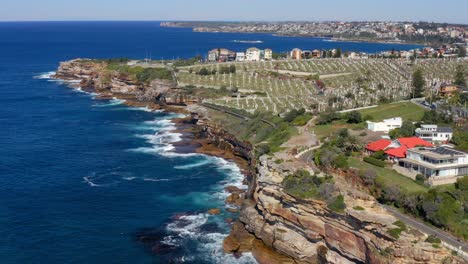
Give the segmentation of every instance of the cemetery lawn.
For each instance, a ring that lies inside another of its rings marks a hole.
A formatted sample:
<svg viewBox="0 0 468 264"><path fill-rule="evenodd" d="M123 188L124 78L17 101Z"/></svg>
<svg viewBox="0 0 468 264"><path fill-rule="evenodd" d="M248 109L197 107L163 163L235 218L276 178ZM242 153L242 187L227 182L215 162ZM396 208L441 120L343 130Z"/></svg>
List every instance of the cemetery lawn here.
<svg viewBox="0 0 468 264"><path fill-rule="evenodd" d="M363 117L367 115L372 116L372 120L377 121L382 121L380 120L396 117L401 117L404 121L408 120L411 121L420 121L424 114L426 110L422 107L419 106L414 103L410 102L400 102L398 103L386 104L377 106L373 108L365 109L359 111Z"/></svg>

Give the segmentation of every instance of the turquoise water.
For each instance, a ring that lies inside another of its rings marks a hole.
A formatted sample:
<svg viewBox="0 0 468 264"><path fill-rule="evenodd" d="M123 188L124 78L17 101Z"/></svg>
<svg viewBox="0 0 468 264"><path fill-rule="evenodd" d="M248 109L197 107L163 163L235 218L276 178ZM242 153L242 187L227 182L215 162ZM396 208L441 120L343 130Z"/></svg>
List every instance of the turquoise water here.
<svg viewBox="0 0 468 264"><path fill-rule="evenodd" d="M175 127L170 121L176 114L127 107L118 100L95 100L93 95L71 89L67 83L51 80L50 75L57 67L60 61L80 57L122 57L143 58L148 51L155 57L190 57L219 46L235 49L244 49L251 44L238 43L233 40L264 40L258 47L270 47L277 50L286 50L296 47L309 49L340 46L345 50L358 50L370 52L391 48L395 45L360 43L334 43L312 38L283 38L267 35L194 33L187 29L160 28L156 22L77 22L29 23L0 23L0 233L0 263L250 263L253 259L247 255L240 259L222 254L221 243L230 228L223 220L236 216L224 210L224 186L233 185L241 186L242 174L234 163L217 158L194 154L177 154L171 145L183 136L172 131ZM223 208L222 215L210 216L205 213L210 208ZM408 49L414 46L400 46Z"/></svg>

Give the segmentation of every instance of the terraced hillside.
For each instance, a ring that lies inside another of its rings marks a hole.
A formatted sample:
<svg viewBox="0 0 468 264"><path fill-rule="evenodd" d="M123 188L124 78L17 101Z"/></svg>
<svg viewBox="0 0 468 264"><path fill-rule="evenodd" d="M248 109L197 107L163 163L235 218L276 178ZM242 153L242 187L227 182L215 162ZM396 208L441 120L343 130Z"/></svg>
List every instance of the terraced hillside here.
<svg viewBox="0 0 468 264"><path fill-rule="evenodd" d="M251 112L258 111L269 111L275 113L282 113L294 108L301 108L322 110L329 107L337 109L344 109L372 105L382 101L395 101L405 99L412 93L411 80L411 73L418 68L422 69L428 84L436 80L440 82L452 80L457 65L464 65L468 74L468 60L416 60L413 64L405 60L370 59L315 59L299 61L288 60L282 61L222 63L216 64L206 64L180 68L177 77L181 86L190 85L220 89L236 87L239 91L237 97L226 97L209 100L213 103L247 110ZM236 65L235 73L220 74L228 65ZM204 75L199 74L203 67L207 69L208 74Z"/></svg>

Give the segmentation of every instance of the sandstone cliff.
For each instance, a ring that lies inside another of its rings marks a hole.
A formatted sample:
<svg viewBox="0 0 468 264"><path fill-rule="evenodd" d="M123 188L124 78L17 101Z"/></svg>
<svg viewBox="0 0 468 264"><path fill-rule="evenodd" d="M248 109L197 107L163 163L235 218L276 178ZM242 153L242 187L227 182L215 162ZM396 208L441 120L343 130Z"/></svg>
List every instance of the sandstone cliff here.
<svg viewBox="0 0 468 264"><path fill-rule="evenodd" d="M107 64L104 62L86 59L76 59L70 61L62 62L59 67L56 73L55 78L59 79L80 81L77 86L86 91L97 91L102 96L107 96L122 95L127 97L134 98L140 101L157 101L162 104L169 103L175 103L179 104L184 102L185 98L179 95L172 85L171 81L158 79L153 80L149 83L139 83L126 75L115 71L111 71L106 68Z"/></svg>
<svg viewBox="0 0 468 264"><path fill-rule="evenodd" d="M259 161L255 183L255 188L252 199L244 202L239 219L248 231L277 251L301 263L442 263L446 261L454 261L446 263L457 263L452 257L450 251L444 248L435 248L429 243L424 242L426 236L418 231L409 229L396 239L389 235L389 229L398 228L394 224L397 220L376 202L374 198L364 193L349 188L340 191L344 194L347 208L345 213L339 214L329 210L324 202L317 200L298 200L284 192L281 184L284 177L291 172L264 156ZM358 210L352 209L358 205L364 209Z"/></svg>

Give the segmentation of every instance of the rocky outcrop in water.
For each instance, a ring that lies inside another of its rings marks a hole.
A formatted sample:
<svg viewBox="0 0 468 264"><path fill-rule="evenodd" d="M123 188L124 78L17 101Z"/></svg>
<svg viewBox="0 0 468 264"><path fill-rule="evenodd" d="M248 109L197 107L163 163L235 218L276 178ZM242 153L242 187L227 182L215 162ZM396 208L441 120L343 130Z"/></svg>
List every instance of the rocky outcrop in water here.
<svg viewBox="0 0 468 264"><path fill-rule="evenodd" d="M173 89L171 81L158 79L153 80L149 83L140 83L134 80L125 74L120 73L116 71L107 70L107 63L98 61L86 59L76 59L70 61L62 62L59 67L54 78L68 80L76 80L80 82L76 85L86 91L96 91L103 96L108 96L119 95L134 98L139 101L152 101L164 104L170 103L177 104L182 104L185 98L177 93L176 89Z"/></svg>
<svg viewBox="0 0 468 264"><path fill-rule="evenodd" d="M318 200L299 200L285 193L282 186L283 179L290 171L275 163L264 156L259 161L255 183L255 188L252 199L244 202L239 219L247 230L261 240L268 246L285 255L293 258L296 262L309 263L441 263L452 259L451 252L444 248L435 248L429 243L424 242L426 236L418 231L409 229L397 239L389 235L389 230L398 227L393 224L398 220L378 204L373 197L350 188L340 191L344 194L347 207L346 212L342 214L336 213L328 209L325 202ZM230 245L242 244L242 241L237 241L234 229L234 233L227 239ZM238 252L231 247L224 248L231 252ZM352 209L359 205L359 210Z"/></svg>

